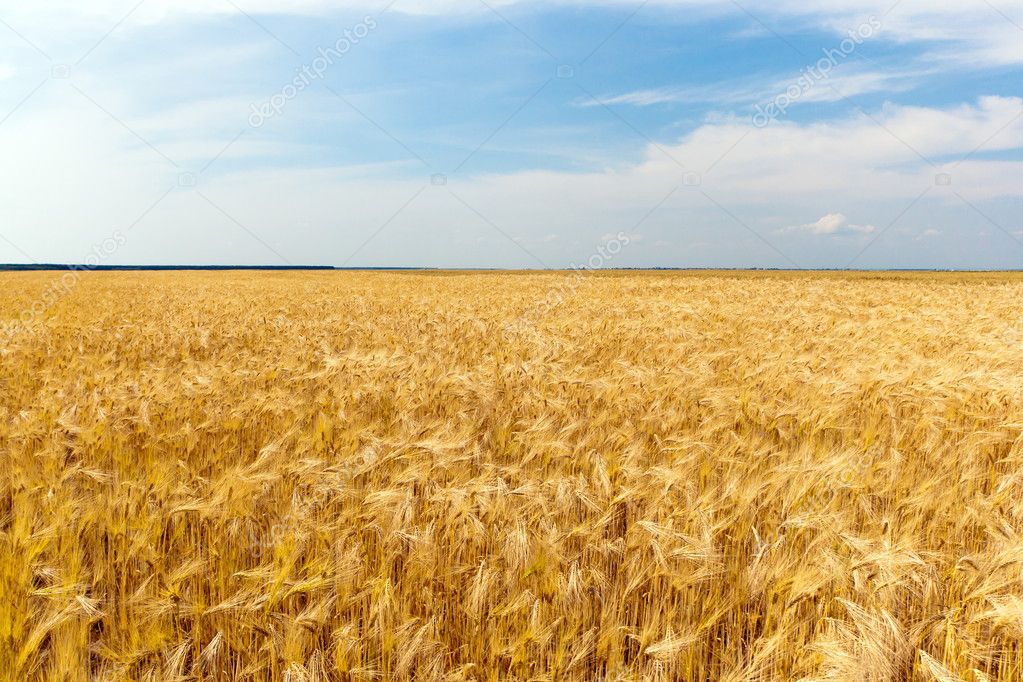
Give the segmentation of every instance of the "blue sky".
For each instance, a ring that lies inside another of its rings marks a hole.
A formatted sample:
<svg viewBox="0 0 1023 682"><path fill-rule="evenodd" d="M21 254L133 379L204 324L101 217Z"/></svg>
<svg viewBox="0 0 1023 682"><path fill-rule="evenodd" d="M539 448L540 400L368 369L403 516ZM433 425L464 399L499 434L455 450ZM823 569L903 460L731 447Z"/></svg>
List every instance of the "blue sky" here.
<svg viewBox="0 0 1023 682"><path fill-rule="evenodd" d="M0 0L0 261L10 262L205 263L460 267L565 267L584 264L610 240L625 234L628 247L601 262L606 267L851 267L1020 268L1023 264L1023 0L953 2L826 0L820 3L687 0L616 1L402 0L389 4L339 0L107 0L30 3Z"/></svg>

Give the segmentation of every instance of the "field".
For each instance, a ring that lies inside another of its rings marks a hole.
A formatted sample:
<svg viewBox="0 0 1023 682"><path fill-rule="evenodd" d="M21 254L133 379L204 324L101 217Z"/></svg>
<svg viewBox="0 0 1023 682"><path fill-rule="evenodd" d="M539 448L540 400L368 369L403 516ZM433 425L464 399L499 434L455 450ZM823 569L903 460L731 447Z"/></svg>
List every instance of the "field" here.
<svg viewBox="0 0 1023 682"><path fill-rule="evenodd" d="M928 680L1023 680L1023 276L1003 274L623 273L233 273L81 273L53 296L54 273L0 273L0 357L0 675L11 680L479 680Z"/></svg>

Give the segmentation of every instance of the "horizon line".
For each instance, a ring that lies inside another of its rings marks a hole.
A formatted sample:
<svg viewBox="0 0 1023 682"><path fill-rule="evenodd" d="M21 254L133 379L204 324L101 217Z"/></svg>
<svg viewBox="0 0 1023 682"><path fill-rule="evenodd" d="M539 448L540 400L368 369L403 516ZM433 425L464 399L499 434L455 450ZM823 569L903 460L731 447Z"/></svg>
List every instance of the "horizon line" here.
<svg viewBox="0 0 1023 682"><path fill-rule="evenodd" d="M527 268L390 266L277 265L210 265L188 264L156 265L101 265L49 263L19 264L0 264L0 272L44 272L79 271L115 272L176 271L320 271L357 272L361 271L392 272L402 271L407 272L553 272L654 272L658 271L673 272L834 272L921 272L1006 273L1022 273L1023 269L953 268L822 268L742 267L673 266L583 268Z"/></svg>

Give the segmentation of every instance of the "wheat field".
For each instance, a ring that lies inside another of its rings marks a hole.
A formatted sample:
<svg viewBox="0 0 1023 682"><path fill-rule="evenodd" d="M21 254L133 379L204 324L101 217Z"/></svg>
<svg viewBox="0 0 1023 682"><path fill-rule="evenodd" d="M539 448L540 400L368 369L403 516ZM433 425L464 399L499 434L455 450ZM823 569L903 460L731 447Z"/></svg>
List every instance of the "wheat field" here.
<svg viewBox="0 0 1023 682"><path fill-rule="evenodd" d="M317 680L712 680L1003 681L1023 679L1023 278L1008 274L627 273L230 273L83 273L58 296L50 296L55 273L0 273L0 480L0 675L9 680Z"/></svg>

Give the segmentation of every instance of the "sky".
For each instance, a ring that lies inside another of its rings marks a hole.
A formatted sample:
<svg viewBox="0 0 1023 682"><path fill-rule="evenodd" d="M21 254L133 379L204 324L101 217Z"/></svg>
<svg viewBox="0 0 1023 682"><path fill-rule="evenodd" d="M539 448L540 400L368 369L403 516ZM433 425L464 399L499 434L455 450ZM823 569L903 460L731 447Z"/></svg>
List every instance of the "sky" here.
<svg viewBox="0 0 1023 682"><path fill-rule="evenodd" d="M0 0L0 263L308 265L467 268L675 267L1015 269L1023 263L1023 0L771 0L383 0L46 0Z"/></svg>

